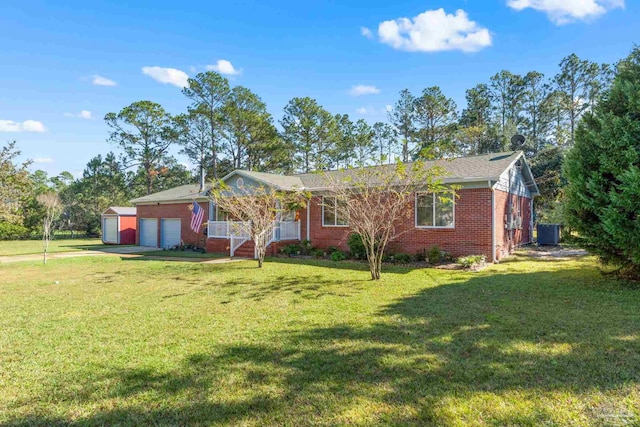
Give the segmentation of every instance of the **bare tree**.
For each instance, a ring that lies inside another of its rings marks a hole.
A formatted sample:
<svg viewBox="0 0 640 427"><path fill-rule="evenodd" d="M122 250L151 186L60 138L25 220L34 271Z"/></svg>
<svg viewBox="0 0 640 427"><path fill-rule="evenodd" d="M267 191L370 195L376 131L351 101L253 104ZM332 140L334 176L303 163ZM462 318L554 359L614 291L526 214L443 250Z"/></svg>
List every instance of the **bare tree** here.
<svg viewBox="0 0 640 427"><path fill-rule="evenodd" d="M63 206L57 193L51 192L43 193L37 196L37 201L45 208L43 220L43 263L46 265L48 248L54 228L55 222L62 212Z"/></svg>
<svg viewBox="0 0 640 427"><path fill-rule="evenodd" d="M447 190L439 177L444 176L444 169L438 166L428 167L424 162L416 162L408 165L400 163L379 167L362 167L324 174L328 184L324 205L336 210L336 215L348 223L351 230L361 236L366 251L372 280L379 280L381 276L381 266L384 252L389 242L395 239L408 230L400 225L413 216L412 200L416 191L442 192Z"/></svg>
<svg viewBox="0 0 640 427"><path fill-rule="evenodd" d="M212 189L210 197L219 208L227 212L231 218L235 219L232 232L240 235L244 235L254 242L259 269L263 266L266 250L272 236L278 214L304 207L309 196L300 191L292 191L288 192L276 190L270 187L260 186L242 186L231 189L221 181Z"/></svg>

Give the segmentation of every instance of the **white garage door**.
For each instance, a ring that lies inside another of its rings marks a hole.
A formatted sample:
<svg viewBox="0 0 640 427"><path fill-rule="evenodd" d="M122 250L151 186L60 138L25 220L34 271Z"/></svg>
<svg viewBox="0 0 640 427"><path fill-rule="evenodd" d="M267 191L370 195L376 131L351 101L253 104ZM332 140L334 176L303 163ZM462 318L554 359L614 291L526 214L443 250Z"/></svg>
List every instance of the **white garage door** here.
<svg viewBox="0 0 640 427"><path fill-rule="evenodd" d="M143 246L157 247L157 219L140 219L140 245Z"/></svg>
<svg viewBox="0 0 640 427"><path fill-rule="evenodd" d="M180 245L181 239L181 223L180 219L161 219L161 244L162 248L169 248L175 246Z"/></svg>
<svg viewBox="0 0 640 427"><path fill-rule="evenodd" d="M103 234L103 242L106 243L118 244L118 221L116 217L104 217L103 220L103 226L102 230Z"/></svg>

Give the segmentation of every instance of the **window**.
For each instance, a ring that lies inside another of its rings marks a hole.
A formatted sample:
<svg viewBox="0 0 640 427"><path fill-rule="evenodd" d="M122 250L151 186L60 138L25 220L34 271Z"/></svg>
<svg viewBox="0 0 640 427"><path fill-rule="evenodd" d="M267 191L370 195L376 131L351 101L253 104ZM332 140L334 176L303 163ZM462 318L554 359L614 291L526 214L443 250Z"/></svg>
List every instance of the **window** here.
<svg viewBox="0 0 640 427"><path fill-rule="evenodd" d="M212 221L225 221L229 220L229 214L218 206L216 205L212 202L210 202L209 207L209 220Z"/></svg>
<svg viewBox="0 0 640 427"><path fill-rule="evenodd" d="M339 201L334 197L323 197L322 201L323 219L323 226L347 226L349 222L338 213L337 205L345 202Z"/></svg>
<svg viewBox="0 0 640 427"><path fill-rule="evenodd" d="M416 196L416 227L454 228L454 197L453 193L441 194L443 193L418 193Z"/></svg>

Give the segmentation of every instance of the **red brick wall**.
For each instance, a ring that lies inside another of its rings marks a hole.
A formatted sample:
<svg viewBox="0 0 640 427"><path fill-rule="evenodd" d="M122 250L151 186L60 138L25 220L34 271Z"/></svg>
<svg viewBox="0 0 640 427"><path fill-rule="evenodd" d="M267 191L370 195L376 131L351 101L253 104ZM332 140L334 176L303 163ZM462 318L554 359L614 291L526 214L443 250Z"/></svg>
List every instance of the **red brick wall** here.
<svg viewBox="0 0 640 427"><path fill-rule="evenodd" d="M490 261L492 240L491 233L491 189L460 189L455 204L455 227L451 229L433 229L415 228L414 210L415 198L412 197L410 204L407 208L411 214L404 220L398 229L405 231L398 239L390 243L389 252L415 254L436 245L455 256L461 256L473 254L484 254ZM334 246L348 251L347 240L351 230L347 227L322 227L322 219L321 196L314 196L309 204L310 212L310 239L313 246L325 249L329 246ZM306 210L300 214L302 238L306 237Z"/></svg>
<svg viewBox="0 0 640 427"><path fill-rule="evenodd" d="M137 205L137 214L138 222L140 218L157 218L158 228L157 237L158 235L158 246L160 245L161 233L160 235L161 218L174 219L179 218L181 221L181 240L186 244L194 244L199 246L203 244L204 235L202 230L204 230L204 225L200 227L201 232L195 233L190 229L191 217L191 212L189 209L190 203L182 203L178 204L141 205ZM136 231L136 243L139 244L139 225ZM206 224L209 215L205 213L203 220L203 224ZM200 206L206 207L208 205L204 204Z"/></svg>
<svg viewBox="0 0 640 427"><path fill-rule="evenodd" d="M500 190L495 190L494 194L495 212L495 224L496 236L495 240L496 248L496 257L498 260L508 255L518 246L531 242L531 232L530 228L531 212L531 199L526 197L514 195ZM511 204L515 215L520 207L522 217L522 229L518 229L510 230L505 228L505 216L509 211L509 199L511 199Z"/></svg>
<svg viewBox="0 0 640 427"><path fill-rule="evenodd" d="M137 220L136 216L120 216L120 244L126 245L129 244L136 244L136 238Z"/></svg>

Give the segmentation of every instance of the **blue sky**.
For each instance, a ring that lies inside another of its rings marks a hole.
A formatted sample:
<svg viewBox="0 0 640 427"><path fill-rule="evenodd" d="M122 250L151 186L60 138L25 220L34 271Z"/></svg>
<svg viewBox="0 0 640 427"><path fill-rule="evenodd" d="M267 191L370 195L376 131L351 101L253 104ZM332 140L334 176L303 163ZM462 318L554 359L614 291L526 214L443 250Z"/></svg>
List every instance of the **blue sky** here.
<svg viewBox="0 0 640 427"><path fill-rule="evenodd" d="M0 5L0 143L15 139L25 158L35 159L32 169L40 168L54 175L66 169L79 177L89 158L118 148L106 142L108 131L102 117L142 98L160 103L171 113L183 112L188 104L179 89L186 76L214 67L227 73L232 83L246 86L262 97L277 122L287 101L296 96L312 96L333 113L347 113L353 118L364 118L372 122L386 118L385 106L394 103L400 90L407 88L416 93L428 86L437 85L463 109L465 90L484 81L503 68L519 74L534 70L553 76L561 59L571 53L590 60L612 63L627 55L635 43L640 42L640 4L622 0L537 0L321 1L240 1L236 2L114 1L4 1Z"/></svg>

